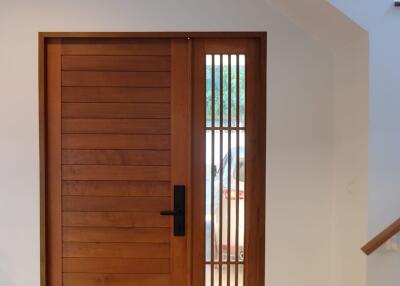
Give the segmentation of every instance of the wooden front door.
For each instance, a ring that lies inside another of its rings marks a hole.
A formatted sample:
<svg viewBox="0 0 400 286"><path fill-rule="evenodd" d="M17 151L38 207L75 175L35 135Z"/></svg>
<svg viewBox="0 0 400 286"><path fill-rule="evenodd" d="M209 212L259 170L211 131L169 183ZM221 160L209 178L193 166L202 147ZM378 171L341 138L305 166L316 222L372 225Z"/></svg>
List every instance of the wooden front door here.
<svg viewBox="0 0 400 286"><path fill-rule="evenodd" d="M263 285L265 141L265 76L263 50L265 46L263 35L219 34L220 39L210 39L213 34L195 33L190 40L185 33L147 34L56 34L41 36L41 72L42 268L42 286L182 286ZM227 74L229 87L223 92ZM224 93L229 96L225 108ZM220 150L215 147L219 135ZM221 84L217 92L216 81ZM209 165L208 156L214 164Z"/></svg>

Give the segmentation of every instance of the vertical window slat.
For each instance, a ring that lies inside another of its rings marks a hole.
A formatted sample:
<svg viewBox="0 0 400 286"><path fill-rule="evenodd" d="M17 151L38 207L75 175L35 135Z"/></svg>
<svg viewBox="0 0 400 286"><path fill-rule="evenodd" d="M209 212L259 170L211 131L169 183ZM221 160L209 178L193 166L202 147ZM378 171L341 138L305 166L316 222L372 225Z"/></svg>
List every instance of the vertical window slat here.
<svg viewBox="0 0 400 286"><path fill-rule="evenodd" d="M222 250L223 246L223 231L222 233L223 227L223 131L221 128L220 135L220 162L219 167L220 165L219 178L219 211L220 215L219 224L219 265L220 263L219 270L219 286L222 286L222 274L223 266L222 268L223 254ZM220 85L219 94L220 98L219 115L220 122L219 126L222 127L223 125L223 99L223 88L222 84L223 80L223 67L222 54L219 58L220 60L220 71L219 69L220 75Z"/></svg>
<svg viewBox="0 0 400 286"><path fill-rule="evenodd" d="M239 247L239 199L240 201L239 194L239 182L238 178L239 170L239 130L237 130L236 135L236 179L235 183L236 183L235 189L236 193L236 207L235 212L236 210L235 222L236 226L235 241L235 254L236 252L235 261L236 266L235 269L235 285L239 285L238 274L239 269L238 265ZM240 88L239 75L239 55L236 55L237 62L236 67L236 105L237 103L236 110L236 126L239 127L239 92Z"/></svg>
<svg viewBox="0 0 400 286"><path fill-rule="evenodd" d="M214 206L214 195L215 189L214 191L215 165L215 147L214 143L215 139L215 130L211 130L211 149L212 154L211 155L212 159L211 164L211 217L211 262L210 266L211 268L211 286L214 286L214 251L215 247L214 242L215 244L214 236L215 238ZM211 86L212 92L212 98L211 102L212 106L212 127L216 126L215 125L215 90L214 92L215 86L215 63L213 55L212 58L212 64L211 62L212 68L212 82Z"/></svg>
<svg viewBox="0 0 400 286"><path fill-rule="evenodd" d="M231 246L231 190L231 58L229 54L228 59L228 128L229 126L228 135L228 154L227 152L228 159L228 186L227 191L228 191L227 214L227 219L228 217L227 224L227 286L230 286L230 268L231 252L230 254Z"/></svg>

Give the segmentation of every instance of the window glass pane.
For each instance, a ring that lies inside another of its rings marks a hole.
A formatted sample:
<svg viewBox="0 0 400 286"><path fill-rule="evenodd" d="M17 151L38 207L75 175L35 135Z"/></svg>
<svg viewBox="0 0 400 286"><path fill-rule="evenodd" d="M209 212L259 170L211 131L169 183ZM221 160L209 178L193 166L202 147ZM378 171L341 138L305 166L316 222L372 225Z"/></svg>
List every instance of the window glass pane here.
<svg viewBox="0 0 400 286"><path fill-rule="evenodd" d="M223 55L223 105L222 103L223 126L226 127L228 126L228 118L229 98L229 90L230 92L229 85L229 81L230 83L229 76L229 56L227 55Z"/></svg>
<svg viewBox="0 0 400 286"><path fill-rule="evenodd" d="M212 124L212 93L213 83L212 79L213 65L213 59L212 55L206 55L206 126L211 128Z"/></svg>
<svg viewBox="0 0 400 286"><path fill-rule="evenodd" d="M206 237L205 238L206 245L205 249L206 257L206 262L211 262L211 247L213 246L211 242L211 234L212 230L211 225L212 220L211 219L213 205L212 196L212 180L211 180L213 164L212 160L212 156L213 152L211 143L213 139L212 136L213 136L212 131L207 131L206 134L206 193L205 224L206 227L205 232Z"/></svg>
<svg viewBox="0 0 400 286"><path fill-rule="evenodd" d="M214 286L219 285L243 285L244 243L245 221L244 217L245 211L245 90L245 55L224 55L206 55L206 143L206 169L205 244L206 266L205 264L206 285Z"/></svg>
<svg viewBox="0 0 400 286"><path fill-rule="evenodd" d="M240 128L245 126L245 101L246 81L246 76L245 59L245 55L239 55L239 124Z"/></svg>
<svg viewBox="0 0 400 286"><path fill-rule="evenodd" d="M214 55L214 66L215 64L214 73L214 82L215 84L214 89L214 93L215 113L215 126L218 127L220 126L220 121L221 117L220 114L222 102L220 101L222 88L221 85L221 79L222 75L221 70L221 63L222 57L219 55Z"/></svg>
<svg viewBox="0 0 400 286"><path fill-rule="evenodd" d="M237 73L238 75L237 68L238 68L237 63L237 56L235 55L231 55L231 125L232 127L236 127L236 118L237 98Z"/></svg>

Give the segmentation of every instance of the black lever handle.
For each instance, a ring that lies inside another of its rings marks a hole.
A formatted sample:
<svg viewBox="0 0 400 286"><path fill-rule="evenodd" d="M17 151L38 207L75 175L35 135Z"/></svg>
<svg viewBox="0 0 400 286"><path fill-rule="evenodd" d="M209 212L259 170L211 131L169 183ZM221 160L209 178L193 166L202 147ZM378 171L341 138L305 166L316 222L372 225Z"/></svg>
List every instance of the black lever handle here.
<svg viewBox="0 0 400 286"><path fill-rule="evenodd" d="M161 210L160 215L165 216L173 216L177 215L177 212L173 210L165 210L163 211L162 212Z"/></svg>
<svg viewBox="0 0 400 286"><path fill-rule="evenodd" d="M174 235L177 236L185 236L185 186L181 185L175 185L174 188L174 210L165 210L160 212L160 215L165 216L174 216Z"/></svg>

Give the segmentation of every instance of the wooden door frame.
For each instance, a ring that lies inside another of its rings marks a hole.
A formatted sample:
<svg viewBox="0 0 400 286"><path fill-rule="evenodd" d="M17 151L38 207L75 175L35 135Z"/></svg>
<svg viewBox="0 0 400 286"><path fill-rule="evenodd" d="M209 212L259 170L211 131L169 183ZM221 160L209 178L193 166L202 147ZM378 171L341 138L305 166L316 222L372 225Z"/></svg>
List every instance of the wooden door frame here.
<svg viewBox="0 0 400 286"><path fill-rule="evenodd" d="M46 104L47 100L47 66L46 47L48 39L63 38L158 38L257 38L260 42L260 92L260 96L266 98L266 72L267 32L38 32L38 54L39 106L39 143L40 165L40 274L40 286L47 286L46 278L47 274L46 270L47 252L46 246L47 238L47 219L46 215L47 187L47 166L46 161L48 156L46 143L48 134L46 122L48 117ZM261 129L264 134L260 134L261 137L266 137L266 121ZM261 251L263 261L265 258L264 251ZM265 224L263 224L262 229L265 233ZM266 105L265 107L263 117L265 117ZM188 242L192 238L188 235ZM265 241L265 237L261 238Z"/></svg>

